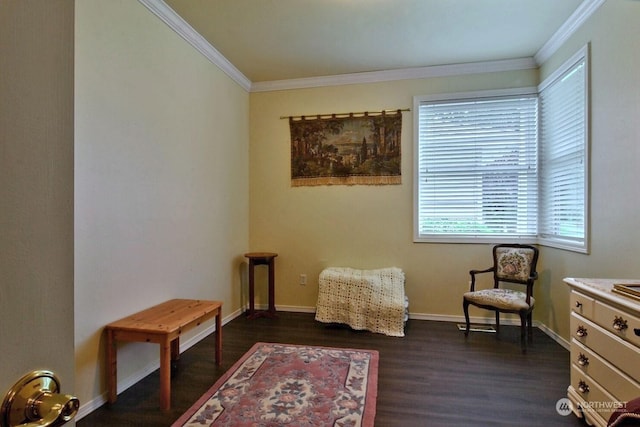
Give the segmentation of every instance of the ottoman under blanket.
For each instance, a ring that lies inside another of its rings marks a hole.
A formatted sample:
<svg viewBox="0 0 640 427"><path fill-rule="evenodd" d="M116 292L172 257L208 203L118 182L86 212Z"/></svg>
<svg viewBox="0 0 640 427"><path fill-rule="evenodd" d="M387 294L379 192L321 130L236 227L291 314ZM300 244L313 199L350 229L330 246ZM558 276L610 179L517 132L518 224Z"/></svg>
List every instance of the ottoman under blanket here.
<svg viewBox="0 0 640 427"><path fill-rule="evenodd" d="M387 335L400 337L404 336L404 326L406 318L407 305L404 287L405 278L402 270L395 267L371 270L363 270L341 267L331 267L323 270L319 277L319 291L315 319L320 322L345 324L356 330L366 330Z"/></svg>

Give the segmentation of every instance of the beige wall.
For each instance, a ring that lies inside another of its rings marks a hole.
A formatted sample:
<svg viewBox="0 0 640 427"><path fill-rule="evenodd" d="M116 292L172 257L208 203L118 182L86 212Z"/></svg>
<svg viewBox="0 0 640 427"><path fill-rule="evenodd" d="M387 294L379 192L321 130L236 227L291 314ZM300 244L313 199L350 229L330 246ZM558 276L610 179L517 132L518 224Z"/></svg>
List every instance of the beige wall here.
<svg viewBox="0 0 640 427"><path fill-rule="evenodd" d="M257 93L251 95L250 241L252 250L268 250L277 252L277 304L295 309L315 307L317 295L317 277L323 268L329 266L348 266L358 268L401 267L405 272L411 312L417 315L456 316L461 315L461 295L468 286L468 271L472 266L483 267L491 263L490 245L435 244L413 243L413 111L403 113L402 146L402 184L385 186L338 186L290 187L290 153L288 120L279 120L280 116L370 111L413 107L413 96L438 93L535 86L538 80L537 70L507 72L379 83ZM310 280L306 286L298 285L300 273L307 274Z"/></svg>
<svg viewBox="0 0 640 427"><path fill-rule="evenodd" d="M87 410L102 403L106 393L103 325L170 298L218 299L224 301L223 316L227 317L240 307L240 265L248 245L248 118L249 94L229 78L138 2L129 0L84 0L76 2L75 157L75 300L76 391ZM119 348L119 381L121 386L129 385L158 364L158 347L146 344L127 344ZM197 331L182 337L182 343L187 343Z"/></svg>
<svg viewBox="0 0 640 427"><path fill-rule="evenodd" d="M405 270L411 312L418 317L453 319L462 317L461 294L468 288L468 269L490 265L489 245L412 243L413 113L404 113L402 145L402 185L377 187L358 186L308 187L291 187L288 123L279 116L403 108L412 106L413 95L537 85L539 76L534 72L524 71L406 81L257 93L251 95L250 241L252 250L277 251L277 305L312 309L317 296L317 276L325 266L347 266L369 268L395 265ZM588 41L592 42L591 239L591 253L587 255L543 247L540 262L541 276L534 291L538 304L533 317L565 340L568 336L568 292L562 281L565 276L640 277L637 259L640 255L640 243L637 219L640 208L638 164L640 160L640 114L640 59L638 43L640 39L640 3L631 1L609 1L553 56L543 70L546 76ZM298 285L298 276L307 273L310 279L306 286ZM479 310L471 315L483 315Z"/></svg>

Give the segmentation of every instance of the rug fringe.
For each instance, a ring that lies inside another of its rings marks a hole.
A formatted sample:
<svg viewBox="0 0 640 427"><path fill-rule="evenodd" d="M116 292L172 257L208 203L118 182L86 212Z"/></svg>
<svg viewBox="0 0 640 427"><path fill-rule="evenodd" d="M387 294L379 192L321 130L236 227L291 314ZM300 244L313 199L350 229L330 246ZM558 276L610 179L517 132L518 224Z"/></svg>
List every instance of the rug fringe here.
<svg viewBox="0 0 640 427"><path fill-rule="evenodd" d="M304 178L297 178L291 180L291 187L308 186L335 185L393 185L402 184L401 176L350 176L346 177L326 177Z"/></svg>

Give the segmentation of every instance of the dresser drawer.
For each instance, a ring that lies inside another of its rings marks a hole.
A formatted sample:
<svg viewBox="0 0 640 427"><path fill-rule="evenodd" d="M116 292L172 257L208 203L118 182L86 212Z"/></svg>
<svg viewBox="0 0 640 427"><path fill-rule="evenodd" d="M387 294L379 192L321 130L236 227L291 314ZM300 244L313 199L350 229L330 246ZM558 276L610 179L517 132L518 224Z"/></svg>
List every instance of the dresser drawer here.
<svg viewBox="0 0 640 427"><path fill-rule="evenodd" d="M578 341L573 338L571 346L571 360L576 368L597 382L615 398L621 402L626 402L640 396L640 385L632 379Z"/></svg>
<svg viewBox="0 0 640 427"><path fill-rule="evenodd" d="M598 414L605 422L610 418L611 414L621 407L621 404L612 396L596 381L581 371L574 365L571 366L571 386L582 402L579 402L582 412L592 415L588 418L594 418L594 413Z"/></svg>
<svg viewBox="0 0 640 427"><path fill-rule="evenodd" d="M585 317L593 320L593 309L595 300L574 290L570 294L570 306L572 311Z"/></svg>
<svg viewBox="0 0 640 427"><path fill-rule="evenodd" d="M638 348L611 333L594 323L580 316L575 313L571 313L570 324L572 338L581 343L588 348L629 376L633 378L640 378L640 353Z"/></svg>
<svg viewBox="0 0 640 427"><path fill-rule="evenodd" d="M600 325L617 336L637 346L640 346L640 319L625 312L604 304L596 300L594 308L594 315L593 320Z"/></svg>

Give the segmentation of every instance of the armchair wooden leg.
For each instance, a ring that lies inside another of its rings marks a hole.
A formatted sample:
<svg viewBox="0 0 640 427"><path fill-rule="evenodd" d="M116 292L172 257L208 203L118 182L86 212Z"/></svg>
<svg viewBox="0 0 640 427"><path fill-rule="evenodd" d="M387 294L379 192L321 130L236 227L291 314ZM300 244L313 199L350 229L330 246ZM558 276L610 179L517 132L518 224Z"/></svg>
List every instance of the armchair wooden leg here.
<svg viewBox="0 0 640 427"><path fill-rule="evenodd" d="M496 330L496 334L499 334L500 326L500 313L499 311L495 311L495 318Z"/></svg>
<svg viewBox="0 0 640 427"><path fill-rule="evenodd" d="M527 317L526 313L522 312L520 313L521 323L521 334L520 332L521 338L521 343L522 353L526 352L526 342L527 322Z"/></svg>
<svg viewBox="0 0 640 427"><path fill-rule="evenodd" d="M463 309L466 323L465 336L468 336L470 329L470 322L468 310L469 303L467 300L463 300Z"/></svg>

